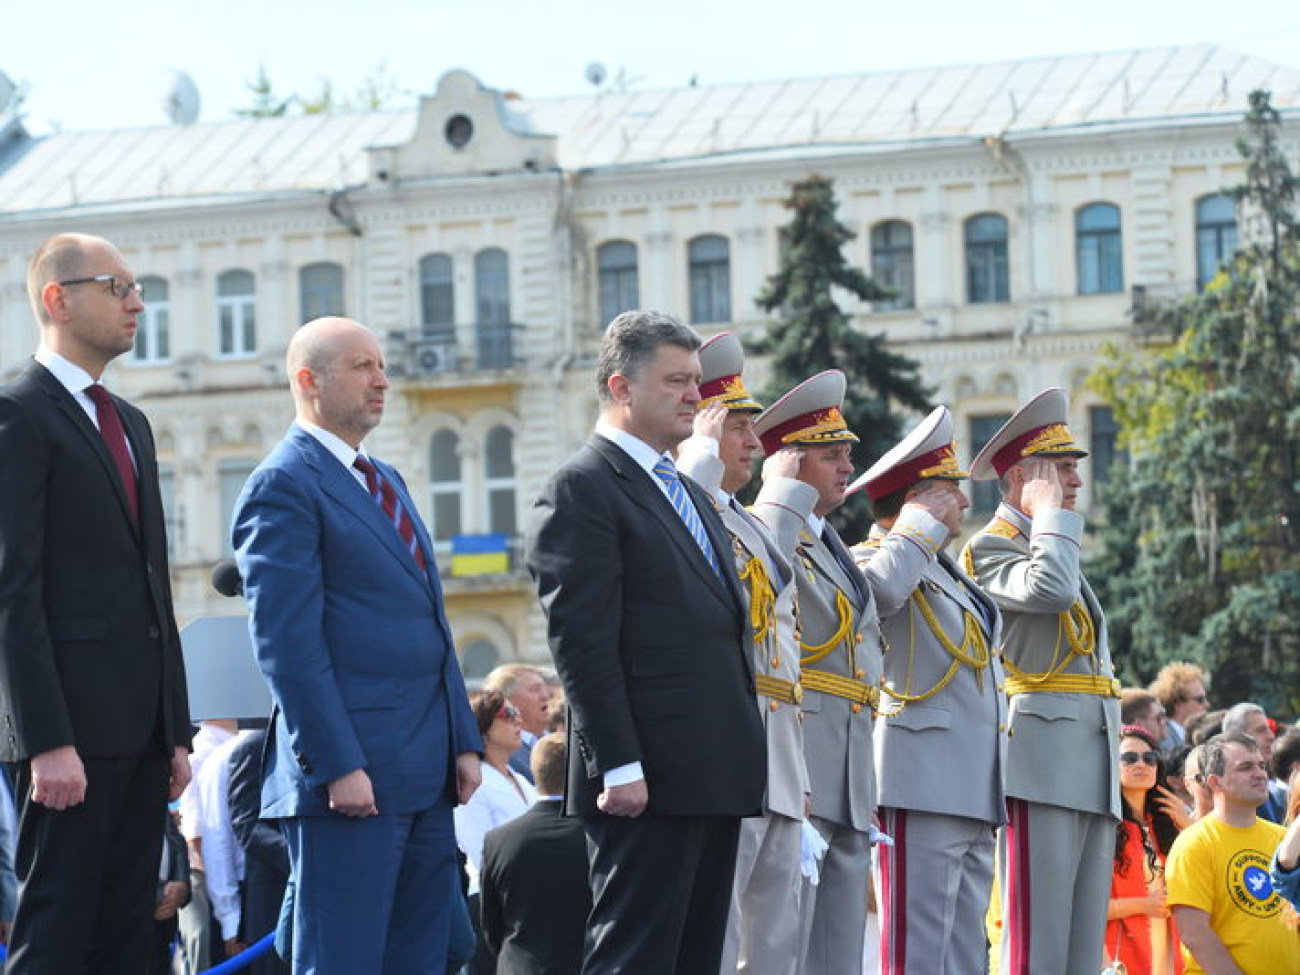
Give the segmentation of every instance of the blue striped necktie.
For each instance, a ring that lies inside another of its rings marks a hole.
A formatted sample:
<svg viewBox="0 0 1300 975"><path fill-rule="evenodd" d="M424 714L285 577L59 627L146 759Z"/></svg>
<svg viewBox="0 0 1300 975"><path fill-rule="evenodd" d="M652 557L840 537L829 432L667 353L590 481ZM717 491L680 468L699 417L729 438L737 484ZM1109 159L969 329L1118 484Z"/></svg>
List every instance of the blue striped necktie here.
<svg viewBox="0 0 1300 975"><path fill-rule="evenodd" d="M665 485L670 502L715 572L721 578L721 571L705 528L672 462L666 458L662 458L653 466L653 472Z"/></svg>

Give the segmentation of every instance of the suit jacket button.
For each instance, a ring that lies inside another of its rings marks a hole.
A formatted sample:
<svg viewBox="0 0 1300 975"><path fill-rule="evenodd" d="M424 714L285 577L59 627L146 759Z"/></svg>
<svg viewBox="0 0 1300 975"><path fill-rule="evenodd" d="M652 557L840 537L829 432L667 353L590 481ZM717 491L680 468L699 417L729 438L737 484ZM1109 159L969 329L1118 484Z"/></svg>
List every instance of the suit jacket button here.
<svg viewBox="0 0 1300 975"><path fill-rule="evenodd" d="M149 635L151 639L157 639L160 634L160 629L156 626L151 626L149 630Z"/></svg>

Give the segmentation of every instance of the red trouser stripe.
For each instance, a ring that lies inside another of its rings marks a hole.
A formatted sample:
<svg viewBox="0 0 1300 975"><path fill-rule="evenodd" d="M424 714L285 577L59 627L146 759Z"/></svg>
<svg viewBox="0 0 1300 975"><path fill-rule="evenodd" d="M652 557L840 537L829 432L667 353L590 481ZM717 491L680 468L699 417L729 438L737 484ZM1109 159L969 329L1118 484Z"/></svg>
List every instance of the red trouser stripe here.
<svg viewBox="0 0 1300 975"><path fill-rule="evenodd" d="M881 975L904 975L907 969L907 932L906 923L907 889L906 850L907 814L905 809L883 809L884 830L894 841L895 846L877 845L877 851L881 866L881 891L878 900L881 913Z"/></svg>
<svg viewBox="0 0 1300 975"><path fill-rule="evenodd" d="M1030 949L1032 893L1030 882L1030 857L1029 803L1020 799L1008 799L1008 822L1005 828L1006 838L1005 902L1006 906L1003 935L1010 947L1010 975L1030 975Z"/></svg>

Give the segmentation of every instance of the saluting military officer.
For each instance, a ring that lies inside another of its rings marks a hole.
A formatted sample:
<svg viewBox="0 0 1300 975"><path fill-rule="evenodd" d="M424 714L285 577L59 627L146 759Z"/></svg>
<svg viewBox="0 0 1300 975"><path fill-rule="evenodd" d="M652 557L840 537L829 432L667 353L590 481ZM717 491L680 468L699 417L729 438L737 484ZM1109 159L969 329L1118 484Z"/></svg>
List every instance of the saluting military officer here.
<svg viewBox="0 0 1300 975"><path fill-rule="evenodd" d="M735 500L734 493L750 481L753 461L762 452L753 424L762 407L748 392L742 379L743 349L734 333L724 332L705 343L699 351L702 376L694 436L682 444L677 467L711 492L732 541L732 554L745 594L750 624L747 641L753 662L757 705L765 726L767 750L767 786L763 816L742 820L734 886L721 967L723 973L747 972L765 975L795 975L799 960L800 832L809 790L800 719L799 651L795 637L795 580L791 564L797 539L792 534L781 550L767 528ZM819 495L813 487L793 480L801 462L796 448L777 451L764 465L764 476L791 480L785 501L799 518L807 519Z"/></svg>
<svg viewBox="0 0 1300 975"><path fill-rule="evenodd" d="M813 975L843 975L861 968L870 858L869 837L875 805L871 734L881 675L880 636L875 604L868 585L836 531L824 518L842 503L853 471L849 450L857 438L847 427L841 409L846 382L843 372L834 369L814 376L786 394L758 418L755 428L769 457L783 448L797 447L803 452L796 480L777 477L766 480L752 511L769 527L783 550L797 543L796 571L805 753L812 791L810 820L829 845L816 887L805 883L801 908L804 944L803 972ZM800 483L816 488L818 495L812 514L805 517L791 501Z"/></svg>
<svg viewBox="0 0 1300 975"><path fill-rule="evenodd" d="M1008 822L1001 832L999 859L1003 917L1002 972L1029 975L1095 972L1104 935L1120 797L1118 778L1119 683L1114 676L1102 611L1079 566L1084 519L1074 508L1081 481L1077 461L1086 455L1067 427L1068 396L1062 389L1048 389L1030 400L1003 426L971 464L974 479L1000 478L1002 501L993 519L970 542L964 554L968 571L1003 612L1002 650L1011 712L1006 774Z"/></svg>
<svg viewBox="0 0 1300 975"><path fill-rule="evenodd" d="M959 467L952 440L953 421L947 407L939 406L853 484L848 493L867 490L876 520L866 541L852 550L874 593L884 636L885 696L874 736L881 825L895 845L879 847L882 975L963 975L984 970L986 959L984 921L992 884L995 830L1005 819L1002 773L1006 720L1001 668L993 651L1000 626L998 609L946 552L969 505L958 484L969 475Z"/></svg>

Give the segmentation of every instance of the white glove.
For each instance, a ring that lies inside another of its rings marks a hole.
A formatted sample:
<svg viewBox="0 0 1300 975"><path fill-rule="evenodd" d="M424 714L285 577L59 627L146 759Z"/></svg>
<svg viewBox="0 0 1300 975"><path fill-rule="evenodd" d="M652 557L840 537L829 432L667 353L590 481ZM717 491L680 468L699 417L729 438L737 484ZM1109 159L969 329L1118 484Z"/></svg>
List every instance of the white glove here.
<svg viewBox="0 0 1300 975"><path fill-rule="evenodd" d="M801 872L813 886L819 883L819 861L825 854L829 845L807 819L801 822L801 839L800 866Z"/></svg>

